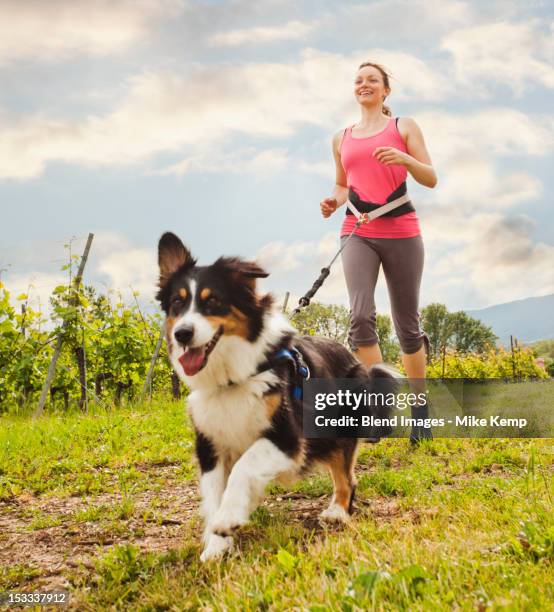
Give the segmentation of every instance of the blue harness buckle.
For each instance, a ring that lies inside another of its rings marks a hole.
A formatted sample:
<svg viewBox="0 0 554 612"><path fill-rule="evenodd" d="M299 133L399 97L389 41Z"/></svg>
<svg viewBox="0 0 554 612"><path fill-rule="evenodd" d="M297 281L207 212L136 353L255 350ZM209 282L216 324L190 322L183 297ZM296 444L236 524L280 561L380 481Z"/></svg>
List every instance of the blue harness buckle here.
<svg viewBox="0 0 554 612"><path fill-rule="evenodd" d="M302 355L298 349L292 347L289 349L285 348L278 351L271 359L271 361L281 361L281 360L289 362L293 368L293 377L297 380L293 388L293 398L301 402L302 398L302 382L298 382L299 378L303 380L308 380L311 375L309 368L305 362Z"/></svg>

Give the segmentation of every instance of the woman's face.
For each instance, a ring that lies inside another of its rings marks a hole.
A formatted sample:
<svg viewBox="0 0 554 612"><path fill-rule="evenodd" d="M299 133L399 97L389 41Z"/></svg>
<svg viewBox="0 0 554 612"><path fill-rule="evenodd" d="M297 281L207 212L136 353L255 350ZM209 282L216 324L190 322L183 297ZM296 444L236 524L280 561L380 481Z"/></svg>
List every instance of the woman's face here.
<svg viewBox="0 0 554 612"><path fill-rule="evenodd" d="M390 89L385 88L383 77L380 71L376 68L372 66L366 66L358 70L355 80L354 89L355 96L358 103L365 105L373 105L382 103L385 96L389 95Z"/></svg>

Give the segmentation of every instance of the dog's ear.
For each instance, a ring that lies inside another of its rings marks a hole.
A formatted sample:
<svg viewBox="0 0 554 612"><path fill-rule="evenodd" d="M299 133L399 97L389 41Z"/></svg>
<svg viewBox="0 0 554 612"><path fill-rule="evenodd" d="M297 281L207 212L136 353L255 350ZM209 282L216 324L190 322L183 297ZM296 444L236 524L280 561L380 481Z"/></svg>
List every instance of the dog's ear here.
<svg viewBox="0 0 554 612"><path fill-rule="evenodd" d="M269 273L262 269L256 262L243 260L239 258L220 258L214 265L224 268L234 281L240 283L245 284L253 290L255 289L256 278L264 278L270 275Z"/></svg>
<svg viewBox="0 0 554 612"><path fill-rule="evenodd" d="M194 265L196 262L187 248L183 244L181 240L174 234L170 232L166 232L161 236L158 246L158 260L160 273L159 284L160 288L164 287L171 275L184 265Z"/></svg>
<svg viewBox="0 0 554 612"><path fill-rule="evenodd" d="M265 278L269 276L269 273L262 269L256 262L239 260L236 269L236 274L245 278L248 279Z"/></svg>

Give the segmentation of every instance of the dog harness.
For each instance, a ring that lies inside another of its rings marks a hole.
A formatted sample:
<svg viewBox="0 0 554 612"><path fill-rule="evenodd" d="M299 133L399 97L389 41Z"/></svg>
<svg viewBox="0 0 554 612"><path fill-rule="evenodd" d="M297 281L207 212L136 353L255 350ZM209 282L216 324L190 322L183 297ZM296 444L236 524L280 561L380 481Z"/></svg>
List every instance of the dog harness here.
<svg viewBox="0 0 554 612"><path fill-rule="evenodd" d="M290 370L292 379L294 383L293 390L293 397L300 401L302 398L302 381L310 379L310 371L300 351L294 347L280 349L259 365L256 371L256 375L282 365L288 365Z"/></svg>
<svg viewBox="0 0 554 612"><path fill-rule="evenodd" d="M298 348L292 347L282 348L273 353L263 362L258 365L255 372L247 378L251 378L259 374L270 370L280 366L287 365L291 374L291 378L293 382L293 388L292 390L294 399L302 401L302 382L310 378L310 370ZM228 386L239 384L233 381L229 381Z"/></svg>

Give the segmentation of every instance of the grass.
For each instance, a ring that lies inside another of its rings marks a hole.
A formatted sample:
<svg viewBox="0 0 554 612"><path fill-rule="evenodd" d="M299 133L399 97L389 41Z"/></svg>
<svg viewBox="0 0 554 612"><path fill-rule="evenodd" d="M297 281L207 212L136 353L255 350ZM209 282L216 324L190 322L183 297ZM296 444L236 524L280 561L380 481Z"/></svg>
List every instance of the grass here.
<svg viewBox="0 0 554 612"><path fill-rule="evenodd" d="M551 610L554 593L554 531L552 479L554 464L553 440L439 439L412 451L405 440L388 440L376 445L364 445L359 458L358 513L347 529L321 528L314 519L332 488L327 476L315 475L287 489L273 485L267 501L237 535L238 553L218 563L199 564L200 532L194 483L193 436L181 403L160 401L149 405L127 407L111 413L99 410L89 415L48 415L36 422L23 417L0 418L0 518L12 521L21 538L48 536L51 552L57 545L61 558L86 538L92 542L83 565L64 563L58 576L49 576L48 564L35 555L19 559L15 553L0 569L0 590L44 588L54 579L63 581L71 591L73 608L81 610L212 610L452 610ZM163 539L164 530L172 530L170 538Z"/></svg>
<svg viewBox="0 0 554 612"><path fill-rule="evenodd" d="M49 415L35 422L26 417L4 417L0 422L0 500L26 492L51 495L81 495L130 490L135 491L151 487L154 483L141 470L142 466L178 464L182 466L181 477L189 481L196 473L191 460L194 444L194 436L184 417L183 404L162 401L151 405L110 412L99 408L84 419L80 413Z"/></svg>

